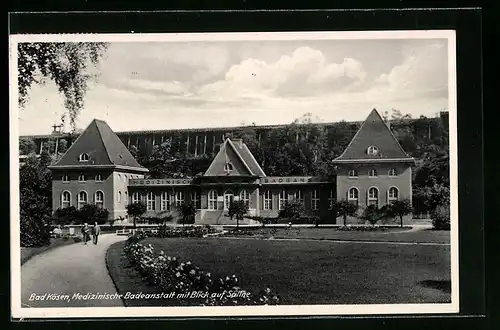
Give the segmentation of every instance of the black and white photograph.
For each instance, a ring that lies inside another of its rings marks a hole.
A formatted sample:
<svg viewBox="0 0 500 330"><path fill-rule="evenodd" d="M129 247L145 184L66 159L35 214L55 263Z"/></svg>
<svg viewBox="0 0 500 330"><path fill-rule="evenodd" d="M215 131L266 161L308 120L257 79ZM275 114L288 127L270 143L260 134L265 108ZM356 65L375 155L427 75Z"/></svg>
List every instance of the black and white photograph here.
<svg viewBox="0 0 500 330"><path fill-rule="evenodd" d="M370 315L453 313L459 312L456 68L455 33L450 30L408 31L125 34L50 34L10 36L11 250L12 316L24 318L95 317Z"/></svg>

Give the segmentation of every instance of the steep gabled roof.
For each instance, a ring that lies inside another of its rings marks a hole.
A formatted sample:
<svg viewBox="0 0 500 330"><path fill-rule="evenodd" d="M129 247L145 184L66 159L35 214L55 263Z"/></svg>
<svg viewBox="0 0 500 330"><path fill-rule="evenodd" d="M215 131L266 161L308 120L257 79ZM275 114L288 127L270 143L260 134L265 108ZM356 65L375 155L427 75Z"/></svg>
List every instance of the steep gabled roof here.
<svg viewBox="0 0 500 330"><path fill-rule="evenodd" d="M403 149L385 122L376 109L373 109L369 115L342 154L333 161L338 162L356 160L364 161L377 160L404 160L412 161L413 159ZM376 147L378 151L377 155L371 155L367 152L370 145Z"/></svg>
<svg viewBox="0 0 500 330"><path fill-rule="evenodd" d="M234 140L226 139L204 175L205 176L257 176L262 177L266 176L264 172L246 145L240 140ZM224 170L224 165L229 162L233 167L232 171L228 173Z"/></svg>
<svg viewBox="0 0 500 330"><path fill-rule="evenodd" d="M94 119L76 140L62 157L53 167L76 166L123 166L143 170L148 170L139 164L116 134L112 130L105 121ZM90 159L83 162L79 159L81 155L87 153Z"/></svg>

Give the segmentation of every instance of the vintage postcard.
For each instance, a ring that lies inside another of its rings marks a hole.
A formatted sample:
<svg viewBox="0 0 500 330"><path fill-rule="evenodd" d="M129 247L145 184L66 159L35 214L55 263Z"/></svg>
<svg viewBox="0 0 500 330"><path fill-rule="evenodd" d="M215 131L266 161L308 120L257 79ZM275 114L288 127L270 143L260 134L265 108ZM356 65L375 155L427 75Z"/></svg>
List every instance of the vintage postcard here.
<svg viewBox="0 0 500 330"><path fill-rule="evenodd" d="M416 31L255 33L10 35L11 252L12 318L186 317L249 316L370 315L455 313L459 312L456 73L455 31Z"/></svg>

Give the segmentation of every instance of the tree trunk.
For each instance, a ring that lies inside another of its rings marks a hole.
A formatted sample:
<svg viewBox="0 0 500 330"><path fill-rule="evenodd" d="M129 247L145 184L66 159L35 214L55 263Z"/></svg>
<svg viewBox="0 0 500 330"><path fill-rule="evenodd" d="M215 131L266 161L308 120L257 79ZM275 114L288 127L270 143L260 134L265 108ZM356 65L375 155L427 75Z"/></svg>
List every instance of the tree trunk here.
<svg viewBox="0 0 500 330"><path fill-rule="evenodd" d="M134 216L133 219L133 228L136 229L136 221L137 217Z"/></svg>
<svg viewBox="0 0 500 330"><path fill-rule="evenodd" d="M346 226L347 215L345 213L343 216L344 226Z"/></svg>
<svg viewBox="0 0 500 330"><path fill-rule="evenodd" d="M403 227L403 217L404 216L400 215L400 225L402 229Z"/></svg>

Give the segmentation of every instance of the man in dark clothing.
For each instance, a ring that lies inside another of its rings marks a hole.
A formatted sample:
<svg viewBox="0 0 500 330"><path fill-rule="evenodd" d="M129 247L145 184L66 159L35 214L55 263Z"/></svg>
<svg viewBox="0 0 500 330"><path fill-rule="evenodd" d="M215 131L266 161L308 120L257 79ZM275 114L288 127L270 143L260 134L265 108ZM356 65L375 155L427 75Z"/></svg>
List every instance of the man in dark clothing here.
<svg viewBox="0 0 500 330"><path fill-rule="evenodd" d="M82 234L82 239L85 245L87 245L87 241L90 240L89 235L90 228L88 227L87 223L85 223L81 230Z"/></svg>
<svg viewBox="0 0 500 330"><path fill-rule="evenodd" d="M97 244L99 235L100 235L101 230L97 222L94 223L93 232L93 243L96 244Z"/></svg>

